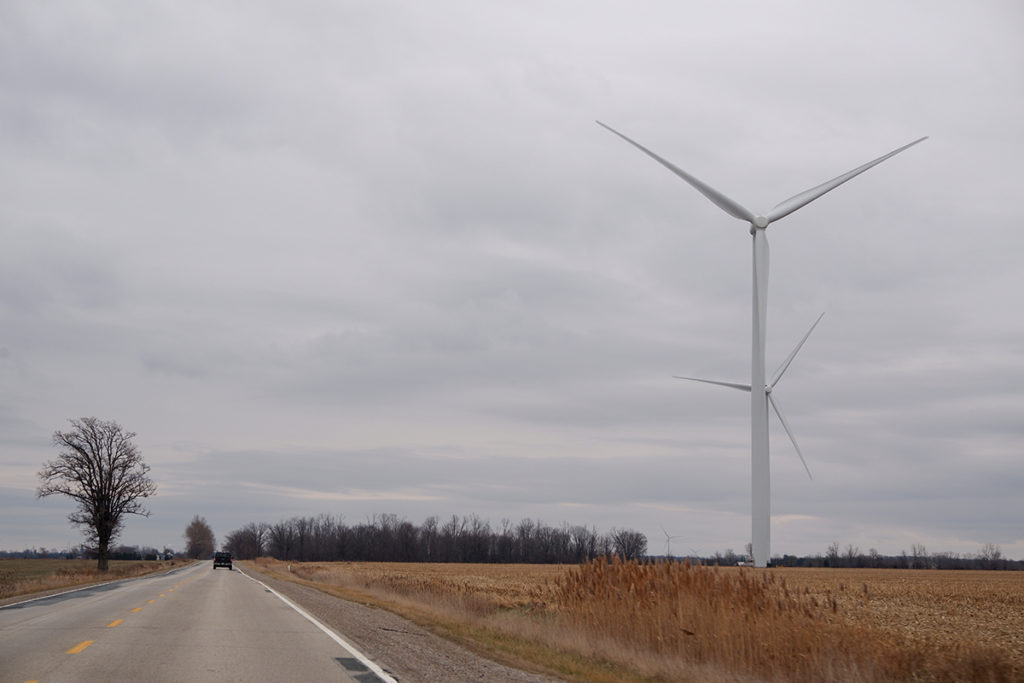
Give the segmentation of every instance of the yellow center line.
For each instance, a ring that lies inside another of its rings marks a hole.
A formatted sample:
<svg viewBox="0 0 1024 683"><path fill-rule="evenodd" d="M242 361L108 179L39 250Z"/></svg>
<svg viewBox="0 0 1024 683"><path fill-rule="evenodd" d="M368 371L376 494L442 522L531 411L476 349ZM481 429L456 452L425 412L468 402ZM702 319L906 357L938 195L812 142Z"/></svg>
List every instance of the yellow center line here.
<svg viewBox="0 0 1024 683"><path fill-rule="evenodd" d="M167 596L163 593L162 593L158 596L161 597L165 597Z"/></svg>
<svg viewBox="0 0 1024 683"><path fill-rule="evenodd" d="M132 608L131 612L134 613L140 612L143 608L142 607L138 607L133 609Z"/></svg>
<svg viewBox="0 0 1024 683"><path fill-rule="evenodd" d="M112 628L117 626L122 623L123 623L124 619L119 619L114 621L107 625L107 628Z"/></svg>
<svg viewBox="0 0 1024 683"><path fill-rule="evenodd" d="M67 654L76 654L81 652L91 645L95 641L91 640L87 640L82 642L77 645L66 651Z"/></svg>

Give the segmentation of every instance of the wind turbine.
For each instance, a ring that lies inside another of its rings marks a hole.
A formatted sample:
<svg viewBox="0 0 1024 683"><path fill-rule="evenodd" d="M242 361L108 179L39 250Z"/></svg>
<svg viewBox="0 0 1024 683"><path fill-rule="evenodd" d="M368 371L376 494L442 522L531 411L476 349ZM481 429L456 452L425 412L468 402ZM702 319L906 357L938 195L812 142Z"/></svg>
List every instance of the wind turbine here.
<svg viewBox="0 0 1024 683"><path fill-rule="evenodd" d="M730 216L748 222L753 241L752 351L751 380L750 385L708 380L696 380L751 392L752 546L754 566L766 567L770 556L770 486L768 406L772 405L803 462L803 457L793 435L772 394L772 390L814 328L815 323L776 373L770 384L765 381L765 351L769 252L766 230L770 224L785 217L878 164L926 139L922 137L826 182L793 196L777 205L765 215L756 214L635 141L597 120L600 125L648 155L684 180Z"/></svg>
<svg viewBox="0 0 1024 683"><path fill-rule="evenodd" d="M666 559L670 560L674 558L672 557L670 543L672 539L677 539L683 537L678 535L670 536L663 526L661 528L665 536L666 542Z"/></svg>

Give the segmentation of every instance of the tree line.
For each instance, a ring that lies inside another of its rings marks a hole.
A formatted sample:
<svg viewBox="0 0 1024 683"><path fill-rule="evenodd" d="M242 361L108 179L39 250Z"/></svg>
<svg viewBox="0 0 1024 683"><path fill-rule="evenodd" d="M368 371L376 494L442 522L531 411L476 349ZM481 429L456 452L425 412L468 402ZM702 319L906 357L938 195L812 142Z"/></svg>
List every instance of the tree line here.
<svg viewBox="0 0 1024 683"><path fill-rule="evenodd" d="M1024 570L1024 561L1006 558L997 544L985 543L977 553L936 552L930 553L923 544L912 544L909 552L904 550L897 555L884 555L872 548L865 553L851 543L841 550L838 541L829 545L825 554L802 558L788 555L772 559L775 566L794 566L862 568L924 569Z"/></svg>
<svg viewBox="0 0 1024 683"><path fill-rule="evenodd" d="M262 556L289 561L362 561L503 563L578 563L601 557L620 556L627 559L643 559L647 552L647 537L632 529L615 529L603 534L590 527L565 524L557 528L527 517L515 524L504 518L497 527L475 515L452 517L444 521L433 515L418 526L394 514L376 515L362 523L348 525L339 517L322 514L314 517L297 517L275 523L250 523L226 535L223 547L239 559L251 559Z"/></svg>
<svg viewBox="0 0 1024 683"><path fill-rule="evenodd" d="M0 550L0 559L81 559L94 560L99 558L96 548L83 545L61 549L44 547L26 549L18 551ZM175 551L166 547L162 550L149 546L127 545L122 544L108 548L108 560L148 561L169 560L175 556Z"/></svg>
<svg viewBox="0 0 1024 683"><path fill-rule="evenodd" d="M1024 570L1024 561L1006 558L997 544L985 543L977 553L937 552L929 553L923 544L912 544L910 551L903 550L897 555L884 555L873 547L865 553L851 543L841 550L838 542L832 542L824 554L801 556L787 554L773 556L770 565L774 567L907 569L1001 570ZM749 548L747 554L739 554L729 549L706 557L688 554L687 559L705 564L727 566L749 564ZM664 555L659 557L650 559L664 559ZM671 559L684 559L678 556Z"/></svg>

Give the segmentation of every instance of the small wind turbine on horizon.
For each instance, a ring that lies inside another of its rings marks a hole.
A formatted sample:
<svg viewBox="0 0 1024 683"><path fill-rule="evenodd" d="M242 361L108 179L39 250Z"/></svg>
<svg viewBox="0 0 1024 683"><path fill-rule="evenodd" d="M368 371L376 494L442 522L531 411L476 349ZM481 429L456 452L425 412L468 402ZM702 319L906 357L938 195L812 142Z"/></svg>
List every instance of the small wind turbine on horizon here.
<svg viewBox="0 0 1024 683"><path fill-rule="evenodd" d="M672 559L671 548L670 543L672 539L683 538L680 535L670 536L663 526L661 528L665 536L666 542L666 559Z"/></svg>
<svg viewBox="0 0 1024 683"><path fill-rule="evenodd" d="M791 197L772 208L766 215L756 214L628 137L597 120L600 125L640 150L680 177L730 216L748 222L753 241L752 356L751 379L750 385L687 377L683 378L737 389L751 393L752 551L755 567L766 567L770 558L770 474L768 406L772 407L793 444L810 477L810 471L791 430L780 409L772 391L820 320L820 316L775 374L770 383L766 383L765 362L767 299L769 252L766 230L770 224L785 217L878 164L926 139L922 137L826 182Z"/></svg>

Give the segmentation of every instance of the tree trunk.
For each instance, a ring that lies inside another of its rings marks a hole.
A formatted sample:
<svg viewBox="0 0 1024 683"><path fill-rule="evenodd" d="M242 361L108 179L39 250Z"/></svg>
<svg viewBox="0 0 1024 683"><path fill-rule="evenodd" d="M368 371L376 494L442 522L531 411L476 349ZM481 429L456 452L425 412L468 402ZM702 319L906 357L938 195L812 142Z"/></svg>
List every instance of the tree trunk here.
<svg viewBox="0 0 1024 683"><path fill-rule="evenodd" d="M97 551L98 561L97 570L101 572L107 572L109 568L109 539L102 538L104 539L99 539Z"/></svg>

